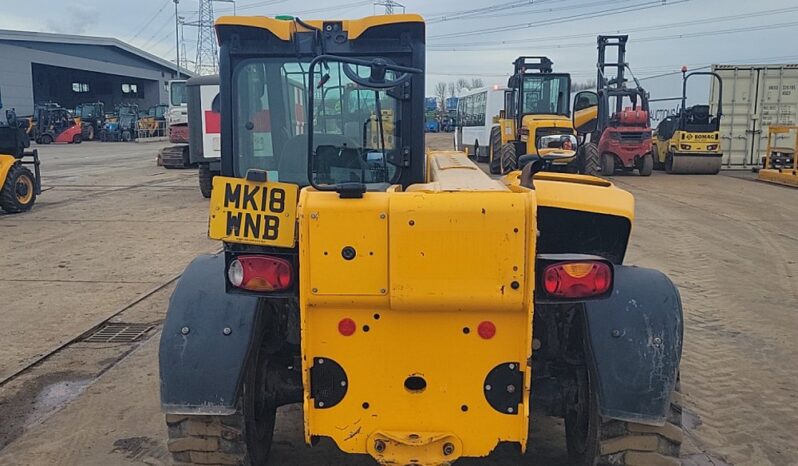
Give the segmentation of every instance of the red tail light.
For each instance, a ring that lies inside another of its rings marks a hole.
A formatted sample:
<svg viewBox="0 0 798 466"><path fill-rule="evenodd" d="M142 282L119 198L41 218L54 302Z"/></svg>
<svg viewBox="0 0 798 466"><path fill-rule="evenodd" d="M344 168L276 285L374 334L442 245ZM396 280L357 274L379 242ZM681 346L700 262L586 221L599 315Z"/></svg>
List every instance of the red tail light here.
<svg viewBox="0 0 798 466"><path fill-rule="evenodd" d="M284 290L290 288L292 284L293 277L291 264L286 260L268 256L239 256L231 262L228 268L228 278L233 286L252 291L263 291L268 292Z"/></svg>
<svg viewBox="0 0 798 466"><path fill-rule="evenodd" d="M582 298L601 295L605 293L610 289L612 282L612 273L609 265L600 261L581 261L577 262L560 262L546 266L543 272L543 285L546 293L554 297L569 298Z"/></svg>

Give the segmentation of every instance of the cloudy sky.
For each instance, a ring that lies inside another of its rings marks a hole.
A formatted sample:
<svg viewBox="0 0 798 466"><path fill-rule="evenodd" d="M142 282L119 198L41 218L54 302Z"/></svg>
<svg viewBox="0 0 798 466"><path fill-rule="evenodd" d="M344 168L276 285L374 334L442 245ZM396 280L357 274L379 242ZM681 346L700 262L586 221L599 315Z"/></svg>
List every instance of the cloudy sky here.
<svg viewBox="0 0 798 466"><path fill-rule="evenodd" d="M515 57L519 55L548 55L555 63L555 70L571 72L575 81L584 81L595 77L595 35L602 33L629 33L628 60L638 78L677 71L683 63L693 68L714 63L798 63L798 3L794 0L533 0L512 1L492 0L403 0L406 11L421 13L427 20L428 95L434 83L464 77L480 77L487 83L505 83ZM37 0L30 2L9 2L0 18L0 28L117 37L149 52L174 61L175 51L173 0L138 0L134 2L87 0L68 2L61 0ZM239 15L295 14L307 18L357 17L382 12L384 7L375 7L372 0L329 0L325 1L289 0L239 0L236 7ZM198 0L180 0L179 13L189 21L197 17ZM186 26L188 55L193 58L197 30ZM233 14L230 3L216 2L216 15Z"/></svg>

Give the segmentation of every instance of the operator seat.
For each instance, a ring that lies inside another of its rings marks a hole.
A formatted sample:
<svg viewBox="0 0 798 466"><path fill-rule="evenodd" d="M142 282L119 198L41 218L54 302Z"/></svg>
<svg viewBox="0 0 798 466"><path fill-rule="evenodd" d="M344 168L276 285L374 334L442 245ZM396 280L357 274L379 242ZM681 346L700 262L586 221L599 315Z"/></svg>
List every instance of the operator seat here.
<svg viewBox="0 0 798 466"><path fill-rule="evenodd" d="M296 183L303 186L308 184L308 165L307 148L308 140L306 134L301 134L288 139L283 145L278 164L278 177L280 182ZM341 135L331 134L315 134L313 139L317 153L317 157L325 154L319 154L320 150L323 146L341 147L345 146L351 149L357 149L361 146L350 138Z"/></svg>

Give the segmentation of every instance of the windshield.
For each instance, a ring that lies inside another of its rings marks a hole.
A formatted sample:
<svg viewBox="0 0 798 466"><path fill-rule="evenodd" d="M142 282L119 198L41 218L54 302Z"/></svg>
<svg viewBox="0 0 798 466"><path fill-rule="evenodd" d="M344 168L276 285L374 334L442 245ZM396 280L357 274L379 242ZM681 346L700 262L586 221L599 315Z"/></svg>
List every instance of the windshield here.
<svg viewBox="0 0 798 466"><path fill-rule="evenodd" d="M345 182L386 183L394 177L395 167L386 165L384 156L400 147L397 133L399 105L398 101L382 92L360 87L346 76L341 63L333 62L316 66L313 79L308 79L309 63L286 59L266 59L244 62L235 72L234 121L234 167L236 176L244 177L248 169L267 170L270 180L308 185L308 141L305 131L308 114L313 116L314 133L313 140L315 181L320 184L335 184ZM314 110L310 113L306 107L308 83L313 82L314 96ZM352 66L352 71L367 76L368 71ZM382 118L377 119L378 98Z"/></svg>
<svg viewBox="0 0 798 466"><path fill-rule="evenodd" d="M180 81L178 82L172 82L170 85L170 91L169 93L171 106L177 107L188 103L187 102L186 81Z"/></svg>
<svg viewBox="0 0 798 466"><path fill-rule="evenodd" d="M522 114L552 114L569 115L569 111L568 107L570 96L570 82L568 76L562 76L542 74L535 74L523 76L523 91Z"/></svg>

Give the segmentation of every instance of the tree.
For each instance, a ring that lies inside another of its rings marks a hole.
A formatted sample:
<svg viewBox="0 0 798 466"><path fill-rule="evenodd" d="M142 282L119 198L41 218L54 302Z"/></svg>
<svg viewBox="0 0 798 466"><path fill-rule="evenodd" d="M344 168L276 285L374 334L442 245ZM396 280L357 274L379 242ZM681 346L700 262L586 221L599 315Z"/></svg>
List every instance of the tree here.
<svg viewBox="0 0 798 466"><path fill-rule="evenodd" d="M440 103L439 105L443 105L443 103L446 97L447 88L447 84L444 82L437 82L434 88L434 96L438 98Z"/></svg>
<svg viewBox="0 0 798 466"><path fill-rule="evenodd" d="M596 80L589 80L584 82L579 82L572 84L572 91L576 92L583 90L596 90Z"/></svg>
<svg viewBox="0 0 798 466"><path fill-rule="evenodd" d="M448 89L448 93L449 97L455 97L457 94L456 82L449 82L447 86Z"/></svg>
<svg viewBox="0 0 798 466"><path fill-rule="evenodd" d="M484 81L480 78L472 78L471 81L471 87L469 88L474 89L479 88L484 86Z"/></svg>
<svg viewBox="0 0 798 466"><path fill-rule="evenodd" d="M459 78L456 82L457 93L459 94L465 89L467 90L471 88L467 80L463 78Z"/></svg>

